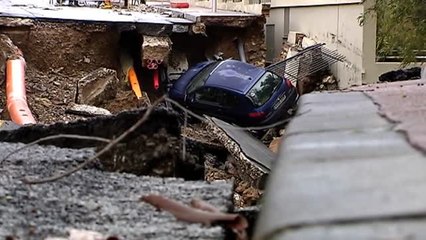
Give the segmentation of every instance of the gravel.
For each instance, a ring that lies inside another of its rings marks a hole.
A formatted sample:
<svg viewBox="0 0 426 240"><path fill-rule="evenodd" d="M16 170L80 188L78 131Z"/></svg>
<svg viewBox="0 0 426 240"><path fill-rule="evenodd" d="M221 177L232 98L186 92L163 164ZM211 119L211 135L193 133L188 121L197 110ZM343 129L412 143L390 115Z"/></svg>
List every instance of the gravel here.
<svg viewBox="0 0 426 240"><path fill-rule="evenodd" d="M199 224L190 224L178 221L170 213L158 211L149 205L140 201L140 197L152 193L159 193L187 203L193 198L199 198L207 201L225 211L231 209L232 187L230 183L221 182L213 183L198 182L172 178L139 177L131 174L123 174L101 171L94 168L82 170L68 177L52 183L31 186L25 185L19 180L22 176L45 177L65 171L94 154L94 149L73 149L59 148L52 146L31 146L11 156L0 165L0 237L13 236L22 239L43 239L47 237L65 237L70 228L93 230L111 236L117 236L121 239L224 239L224 229L219 226L203 226ZM2 157L11 151L24 145L20 144L0 142L0 150Z"/></svg>

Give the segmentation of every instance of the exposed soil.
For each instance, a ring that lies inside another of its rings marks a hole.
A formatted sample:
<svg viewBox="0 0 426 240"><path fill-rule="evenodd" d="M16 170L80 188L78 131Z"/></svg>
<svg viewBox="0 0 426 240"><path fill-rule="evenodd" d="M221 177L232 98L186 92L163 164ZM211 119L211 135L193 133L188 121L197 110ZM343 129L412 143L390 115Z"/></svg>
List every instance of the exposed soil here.
<svg viewBox="0 0 426 240"><path fill-rule="evenodd" d="M212 154L205 156L204 164L205 170L204 179L209 182L220 181L222 180L234 182L234 205L237 207L245 207L255 205L257 204L262 195L262 191L258 189L251 187L249 183L244 181L239 177L234 165L233 157L227 152L225 155L212 155ZM200 139L199 141L211 146L223 147L215 135L211 134L203 124L197 124L189 127L183 130L182 134L193 139ZM226 151L224 148L223 151Z"/></svg>
<svg viewBox="0 0 426 240"><path fill-rule="evenodd" d="M75 101L77 81L90 72L100 67L104 67L118 70L120 66L118 61L119 35L118 31L112 27L101 25L91 25L64 23L55 23L31 22L25 21L26 26L18 27L1 27L0 32L8 35L21 50L27 63L26 74L26 87L29 106L38 123L48 124L60 121L69 121L84 118L76 115L64 114L69 104ZM114 113L128 109L132 109L138 106L137 101L130 89L124 87L119 89L117 101L112 101L102 106ZM4 82L0 89L0 108L5 108L5 89Z"/></svg>

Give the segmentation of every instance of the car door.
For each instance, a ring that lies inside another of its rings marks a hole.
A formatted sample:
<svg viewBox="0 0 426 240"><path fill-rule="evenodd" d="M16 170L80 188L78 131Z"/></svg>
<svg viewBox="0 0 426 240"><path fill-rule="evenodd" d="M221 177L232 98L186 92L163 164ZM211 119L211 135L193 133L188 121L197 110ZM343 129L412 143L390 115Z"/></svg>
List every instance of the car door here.
<svg viewBox="0 0 426 240"><path fill-rule="evenodd" d="M197 112L212 116L218 117L222 115L222 110L220 106L219 99L220 95L217 88L209 87L201 87L189 94L187 103L189 108Z"/></svg>

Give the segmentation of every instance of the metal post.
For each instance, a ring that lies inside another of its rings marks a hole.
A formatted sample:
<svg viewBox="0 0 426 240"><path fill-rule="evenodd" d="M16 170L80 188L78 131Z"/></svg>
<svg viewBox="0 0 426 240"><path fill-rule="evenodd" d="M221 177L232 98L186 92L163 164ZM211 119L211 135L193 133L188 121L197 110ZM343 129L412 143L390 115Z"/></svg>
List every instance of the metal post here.
<svg viewBox="0 0 426 240"><path fill-rule="evenodd" d="M211 5L212 11L212 12L216 13L217 11L217 0L211 0L211 3L212 7Z"/></svg>

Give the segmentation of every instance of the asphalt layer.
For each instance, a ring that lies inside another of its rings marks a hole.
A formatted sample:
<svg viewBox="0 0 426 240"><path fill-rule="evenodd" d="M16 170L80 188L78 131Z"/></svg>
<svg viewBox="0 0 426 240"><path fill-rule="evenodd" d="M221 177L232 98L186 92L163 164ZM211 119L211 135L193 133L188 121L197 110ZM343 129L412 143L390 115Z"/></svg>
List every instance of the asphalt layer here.
<svg viewBox="0 0 426 240"><path fill-rule="evenodd" d="M65 171L76 165L94 154L94 149L73 149L59 148L52 146L34 146L23 150L9 158L0 164L0 239L9 236L14 236L20 239L43 239L47 237L66 237L70 228L93 230L108 235L117 236L121 239L224 239L224 233L223 228L219 226L203 226L199 224L190 224L178 221L170 214L166 212L158 211L148 204L139 201L140 197L152 193L158 193L188 203L193 197L203 199L225 211L231 208L232 184L222 182L209 184L204 182L191 182L172 178L166 179L100 171L94 165L89 169L82 170L68 177L52 183L29 186L24 184L19 180L22 176L45 177ZM11 151L25 145L21 144L0 142L0 159Z"/></svg>

